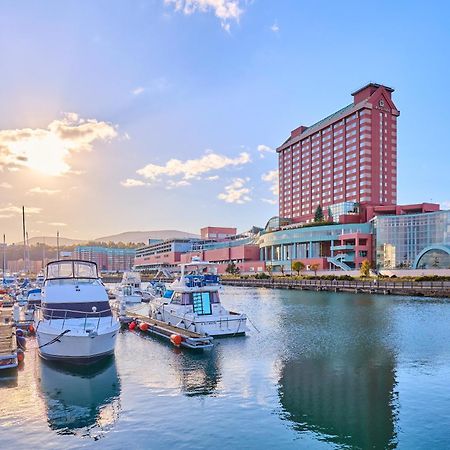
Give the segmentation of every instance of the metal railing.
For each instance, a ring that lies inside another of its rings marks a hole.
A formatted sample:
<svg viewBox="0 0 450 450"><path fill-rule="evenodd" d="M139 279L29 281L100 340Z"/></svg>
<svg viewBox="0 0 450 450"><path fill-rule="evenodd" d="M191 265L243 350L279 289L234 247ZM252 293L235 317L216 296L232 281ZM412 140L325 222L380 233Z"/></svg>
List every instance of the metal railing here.
<svg viewBox="0 0 450 450"><path fill-rule="evenodd" d="M36 308L36 312L39 322L48 322L50 326L54 320L62 320L61 325L62 330L67 320L74 319L84 319L83 328L86 332L86 327L88 323L88 319L97 319L97 326L94 328L98 331L101 319L104 318L110 317L110 325L112 326L114 318L110 309L99 311L86 311L63 309L52 309L47 307L37 306ZM76 317L70 317L70 314L76 314ZM50 318L48 316L50 312Z"/></svg>

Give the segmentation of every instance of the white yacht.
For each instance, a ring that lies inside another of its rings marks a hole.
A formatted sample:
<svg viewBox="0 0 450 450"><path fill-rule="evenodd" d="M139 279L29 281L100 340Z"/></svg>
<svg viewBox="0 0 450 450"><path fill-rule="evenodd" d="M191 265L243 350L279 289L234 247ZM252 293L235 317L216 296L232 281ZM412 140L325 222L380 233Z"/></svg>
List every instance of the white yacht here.
<svg viewBox="0 0 450 450"><path fill-rule="evenodd" d="M248 331L246 323L247 319L246 315L226 310L220 303L219 293L222 288L215 264L194 259L191 263L181 264L181 277L169 285L163 295L152 299L149 303L149 317L193 331L214 336L230 336L243 335Z"/></svg>
<svg viewBox="0 0 450 450"><path fill-rule="evenodd" d="M24 309L25 320L31 320L33 319L36 308L37 307L41 306L41 298L42 292L41 288L35 288L28 291L26 301L27 299Z"/></svg>
<svg viewBox="0 0 450 450"><path fill-rule="evenodd" d="M38 287L41 287L43 284L45 279L45 275L41 272L36 276L36 278L35 282Z"/></svg>
<svg viewBox="0 0 450 450"><path fill-rule="evenodd" d="M96 263L78 260L61 260L50 262L46 268L46 275L42 292L41 307L36 307L35 326L40 355L45 359L88 363L114 353L116 337L120 327L118 320L113 317L105 288L99 278Z"/></svg>

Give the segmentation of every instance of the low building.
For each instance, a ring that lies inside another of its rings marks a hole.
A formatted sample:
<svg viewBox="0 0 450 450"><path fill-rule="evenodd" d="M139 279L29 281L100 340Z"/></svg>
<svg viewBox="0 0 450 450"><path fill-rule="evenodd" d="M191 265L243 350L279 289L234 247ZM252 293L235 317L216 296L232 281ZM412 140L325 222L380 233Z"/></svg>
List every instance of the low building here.
<svg viewBox="0 0 450 450"><path fill-rule="evenodd" d="M405 268L422 269L450 269L450 210L445 210L424 213L378 216L373 220L376 243L376 266L380 269L401 269Z"/></svg>
<svg viewBox="0 0 450 450"><path fill-rule="evenodd" d="M135 249L127 248L120 248L97 246L77 246L73 252L73 258L78 259L95 262L100 270L104 272L122 272L130 270L134 266Z"/></svg>

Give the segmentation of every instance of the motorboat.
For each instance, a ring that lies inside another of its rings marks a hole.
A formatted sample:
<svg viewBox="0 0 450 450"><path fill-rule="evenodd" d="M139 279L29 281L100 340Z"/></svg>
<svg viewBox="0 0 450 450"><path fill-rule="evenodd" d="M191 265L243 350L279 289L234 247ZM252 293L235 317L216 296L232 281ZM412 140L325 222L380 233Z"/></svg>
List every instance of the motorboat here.
<svg viewBox="0 0 450 450"><path fill-rule="evenodd" d="M243 335L248 331L246 323L247 319L245 314L229 311L222 306L219 295L222 288L217 271L217 264L194 259L191 263L181 264L181 277L168 285L163 295L150 300L148 313L151 318L189 330L215 337Z"/></svg>
<svg viewBox="0 0 450 450"><path fill-rule="evenodd" d="M40 356L45 359L72 362L89 363L114 353L116 337L120 327L118 320L112 314L105 288L98 275L97 265L92 262L77 260L58 260L47 264L44 284L42 290L41 307L36 306L35 326Z"/></svg>
<svg viewBox="0 0 450 450"><path fill-rule="evenodd" d="M123 273L122 281L116 289L115 294L120 296L121 292L126 288L131 288L132 295L140 296L141 301L148 302L151 298L150 294L146 291L142 289L141 284L141 276L139 272L133 271L127 271ZM131 289L126 289L128 296L128 293Z"/></svg>
<svg viewBox="0 0 450 450"><path fill-rule="evenodd" d="M29 290L27 295L25 308L24 309L25 320L31 320L33 319L36 308L37 307L41 306L42 294L42 288L35 288Z"/></svg>
<svg viewBox="0 0 450 450"><path fill-rule="evenodd" d="M36 276L36 278L35 282L38 287L41 287L43 284L45 279L45 275L41 272Z"/></svg>

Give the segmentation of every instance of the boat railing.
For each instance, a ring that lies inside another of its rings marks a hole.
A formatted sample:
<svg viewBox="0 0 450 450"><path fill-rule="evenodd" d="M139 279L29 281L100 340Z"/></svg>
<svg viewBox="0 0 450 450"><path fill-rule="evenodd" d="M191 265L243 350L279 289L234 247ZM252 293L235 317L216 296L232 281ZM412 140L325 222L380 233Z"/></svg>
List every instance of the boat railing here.
<svg viewBox="0 0 450 450"><path fill-rule="evenodd" d="M85 330L88 323L88 319L96 319L97 323L96 330L98 331L101 319L105 317L110 317L110 325L112 326L114 319L110 309L99 311L85 311L65 309L53 309L46 307L36 306L36 311L41 322L48 322L50 326L54 320L62 320L61 325L61 329L63 329L67 319L84 319L83 330Z"/></svg>
<svg viewBox="0 0 450 450"><path fill-rule="evenodd" d="M218 275L208 274L202 275L204 274L195 274L191 275L185 275L186 287L203 287L211 285L215 285L220 284L220 278Z"/></svg>

